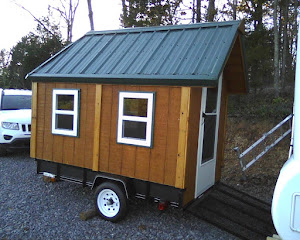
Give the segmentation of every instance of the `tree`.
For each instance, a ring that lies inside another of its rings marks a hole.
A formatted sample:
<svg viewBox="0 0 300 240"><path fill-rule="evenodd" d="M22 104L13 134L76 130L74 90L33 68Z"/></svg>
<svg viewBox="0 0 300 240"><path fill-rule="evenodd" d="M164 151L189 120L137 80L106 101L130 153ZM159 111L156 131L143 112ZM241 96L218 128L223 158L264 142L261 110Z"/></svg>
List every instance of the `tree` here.
<svg viewBox="0 0 300 240"><path fill-rule="evenodd" d="M277 18L277 14L278 0L274 0L274 9L273 13L274 29L274 87L277 97L279 94L279 55L279 32L277 23L278 19Z"/></svg>
<svg viewBox="0 0 300 240"><path fill-rule="evenodd" d="M91 30L93 31L94 29L93 14L91 0L87 0L89 15L88 14L89 17Z"/></svg>
<svg viewBox="0 0 300 240"><path fill-rule="evenodd" d="M208 8L207 9L206 20L209 21L214 21L214 18L217 13L217 12L215 8L215 0L209 0Z"/></svg>
<svg viewBox="0 0 300 240"><path fill-rule="evenodd" d="M120 18L121 22L124 27L139 27L148 26L169 25L175 24L179 21L176 17L177 10L182 0L122 0L122 13Z"/></svg>
<svg viewBox="0 0 300 240"><path fill-rule="evenodd" d="M73 28L76 11L78 7L79 3L79 0L60 0L60 7L51 7L58 12L65 22L67 27L67 37L66 39L68 43L72 42L73 32Z"/></svg>
<svg viewBox="0 0 300 240"><path fill-rule="evenodd" d="M58 26L56 25L51 25L49 18L46 17L40 20L44 25L38 24L37 26L36 33L30 33L22 38L11 50L11 59L8 65L4 68L2 68L3 73L2 76L1 87L7 87L18 88L31 89L31 82L25 79L26 75L43 62L52 56L64 47L64 43ZM48 30L43 27L47 25L48 29L51 29L51 35Z"/></svg>

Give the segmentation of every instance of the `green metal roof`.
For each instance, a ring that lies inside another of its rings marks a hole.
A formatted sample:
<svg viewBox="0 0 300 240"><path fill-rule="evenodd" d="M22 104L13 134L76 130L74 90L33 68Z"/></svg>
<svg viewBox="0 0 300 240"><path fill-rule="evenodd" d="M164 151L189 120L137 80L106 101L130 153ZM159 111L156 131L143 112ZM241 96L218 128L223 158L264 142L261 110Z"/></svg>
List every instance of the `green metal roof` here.
<svg viewBox="0 0 300 240"><path fill-rule="evenodd" d="M112 31L93 31L89 32L77 41L70 45L28 74L28 78L34 81L86 82L122 84L167 85L214 86L220 75L228 58L237 36L239 33L240 21L204 23L197 24L123 29Z"/></svg>

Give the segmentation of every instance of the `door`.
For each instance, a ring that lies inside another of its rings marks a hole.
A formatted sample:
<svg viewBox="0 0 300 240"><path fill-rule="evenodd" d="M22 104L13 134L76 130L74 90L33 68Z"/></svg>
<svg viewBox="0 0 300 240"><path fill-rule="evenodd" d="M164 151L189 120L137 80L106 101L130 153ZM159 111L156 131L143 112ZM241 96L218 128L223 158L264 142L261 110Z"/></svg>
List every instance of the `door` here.
<svg viewBox="0 0 300 240"><path fill-rule="evenodd" d="M199 133L197 162L196 179L195 198L200 195L209 188L214 185L215 181L216 156L217 152L218 133L220 105L221 94L222 84L222 75L219 79L218 87L214 88L202 88L202 99L201 104Z"/></svg>

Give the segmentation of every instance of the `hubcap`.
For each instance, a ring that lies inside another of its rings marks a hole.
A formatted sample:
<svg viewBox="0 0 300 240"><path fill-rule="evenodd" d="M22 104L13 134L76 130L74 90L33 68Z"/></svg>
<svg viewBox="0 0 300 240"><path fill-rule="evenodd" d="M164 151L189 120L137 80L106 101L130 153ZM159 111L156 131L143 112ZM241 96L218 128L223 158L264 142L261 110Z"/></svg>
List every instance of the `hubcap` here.
<svg viewBox="0 0 300 240"><path fill-rule="evenodd" d="M117 215L120 209L120 203L119 198L115 192L109 189L103 189L98 195L97 200L97 204L100 211L104 216L109 217L113 217Z"/></svg>

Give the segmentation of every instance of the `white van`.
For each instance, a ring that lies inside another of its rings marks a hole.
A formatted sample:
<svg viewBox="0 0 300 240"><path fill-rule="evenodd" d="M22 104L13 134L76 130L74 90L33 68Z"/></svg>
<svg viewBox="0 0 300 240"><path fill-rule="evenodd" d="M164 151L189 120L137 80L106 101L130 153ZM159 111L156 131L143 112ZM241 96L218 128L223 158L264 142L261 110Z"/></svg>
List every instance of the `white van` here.
<svg viewBox="0 0 300 240"><path fill-rule="evenodd" d="M25 149L29 149L30 145L31 129L31 101L32 91L28 90L10 89L0 89L0 155L4 155L8 150Z"/></svg>

